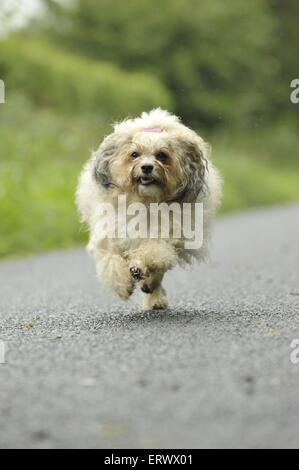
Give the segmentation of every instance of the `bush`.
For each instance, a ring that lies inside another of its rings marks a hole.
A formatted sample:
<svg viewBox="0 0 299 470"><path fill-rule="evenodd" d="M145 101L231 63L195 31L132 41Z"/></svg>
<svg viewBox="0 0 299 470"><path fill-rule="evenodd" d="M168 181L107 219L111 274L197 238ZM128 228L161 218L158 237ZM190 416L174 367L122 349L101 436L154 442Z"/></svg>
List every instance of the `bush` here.
<svg viewBox="0 0 299 470"><path fill-rule="evenodd" d="M48 110L36 110L23 97L10 96L5 105L1 107L0 122L0 257L31 253L54 248L64 248L83 240L85 233L80 228L74 202L74 195L78 176L84 160L88 158L90 149L94 148L107 130L93 117L73 117L61 115Z"/></svg>
<svg viewBox="0 0 299 470"><path fill-rule="evenodd" d="M115 65L78 58L47 44L19 37L13 37L0 42L0 77L5 81L7 95L18 90L28 97L34 104L40 107L51 108L69 113L97 113L107 119L113 119L123 117L129 114L136 114L156 106L171 108L172 104L170 95L157 78L145 73L131 73L123 71Z"/></svg>
<svg viewBox="0 0 299 470"><path fill-rule="evenodd" d="M248 3L237 0L163 0L160 8L151 0L114 0L112 9L110 0L78 0L74 2L54 2L50 0L44 0L51 10L52 14L45 17L45 22L48 27L44 30L62 44L83 55L113 62L128 70L145 70L152 71L163 80L175 98L175 111L188 122L196 126L203 126L210 128L241 125L245 128L257 119L268 117L273 118L272 109L273 94L270 85L277 76L278 63L271 50L275 37L275 19L271 11L268 0L252 0Z"/></svg>

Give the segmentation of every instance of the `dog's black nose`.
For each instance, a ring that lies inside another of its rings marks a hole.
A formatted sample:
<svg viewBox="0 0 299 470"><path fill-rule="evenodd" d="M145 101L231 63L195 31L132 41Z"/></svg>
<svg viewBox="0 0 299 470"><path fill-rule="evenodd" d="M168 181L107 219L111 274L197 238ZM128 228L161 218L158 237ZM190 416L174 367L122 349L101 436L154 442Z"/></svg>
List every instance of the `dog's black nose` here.
<svg viewBox="0 0 299 470"><path fill-rule="evenodd" d="M142 165L141 168L143 173L146 174L150 174L153 170L153 165L149 164L145 164L147 165Z"/></svg>

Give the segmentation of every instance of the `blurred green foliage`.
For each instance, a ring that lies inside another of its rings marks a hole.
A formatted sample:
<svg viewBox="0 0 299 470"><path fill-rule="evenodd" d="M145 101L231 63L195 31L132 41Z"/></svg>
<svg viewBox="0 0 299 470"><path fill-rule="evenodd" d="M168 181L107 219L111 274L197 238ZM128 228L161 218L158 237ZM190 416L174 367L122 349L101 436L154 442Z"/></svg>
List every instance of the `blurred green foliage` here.
<svg viewBox="0 0 299 470"><path fill-rule="evenodd" d="M79 226L74 201L74 194L78 176L84 160L88 158L89 152L97 146L99 141L107 130L107 126L101 125L96 117L91 115L70 117L50 110L38 110L20 94L8 99L4 112L0 108L0 188L0 257L36 252L57 247L67 247L84 239L85 231Z"/></svg>
<svg viewBox="0 0 299 470"><path fill-rule="evenodd" d="M224 178L224 196L222 212L299 199L298 170L299 136L298 132L299 108L290 102L290 81L299 77L297 54L299 39L297 24L299 5L298 0L253 0L247 3L236 0L165 0L161 2L146 0L84 0L62 5L53 0L44 0L49 14L28 26L20 33L0 40L0 78L6 82L6 104L0 107L0 257L36 252L46 249L69 247L86 239L86 230L79 225L74 202L74 194L78 176L83 163L109 130L109 122L158 106L165 107L183 117L186 123L193 126L212 144L214 160Z"/></svg>
<svg viewBox="0 0 299 470"><path fill-rule="evenodd" d="M160 3L149 0L99 0L78 0L64 7L54 0L45 0L53 15L46 18L42 30L74 52L100 60L105 60L120 64L126 70L148 70L163 80L175 98L175 111L191 124L211 128L227 126L242 127L271 124L277 116L272 113L277 110L293 112L288 97L290 80L298 69L295 58L299 37L297 21L299 14L299 0L253 0L246 2L238 0L164 0Z"/></svg>
<svg viewBox="0 0 299 470"><path fill-rule="evenodd" d="M159 105L170 108L172 102L170 94L155 76L140 72L131 73L120 70L117 65L92 61L74 56L44 42L16 37L0 41L0 71L1 77L7 84L7 92L14 90L21 90L36 106L54 109L58 112L75 113L73 112L87 113L95 112L107 119L113 119L130 114L140 113L144 109Z"/></svg>

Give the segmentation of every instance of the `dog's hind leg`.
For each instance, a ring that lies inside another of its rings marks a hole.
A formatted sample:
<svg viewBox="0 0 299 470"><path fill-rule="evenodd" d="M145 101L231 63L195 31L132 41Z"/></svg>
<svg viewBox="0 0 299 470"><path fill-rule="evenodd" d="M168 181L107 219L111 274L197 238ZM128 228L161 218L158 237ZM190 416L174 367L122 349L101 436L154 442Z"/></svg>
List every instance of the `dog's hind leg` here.
<svg viewBox="0 0 299 470"><path fill-rule="evenodd" d="M133 292L135 285L134 280L130 274L129 267L126 261L121 256L117 254L105 253L101 252L96 255L96 267L98 276L103 283L108 287L112 288L117 295L124 300L126 300L130 297Z"/></svg>

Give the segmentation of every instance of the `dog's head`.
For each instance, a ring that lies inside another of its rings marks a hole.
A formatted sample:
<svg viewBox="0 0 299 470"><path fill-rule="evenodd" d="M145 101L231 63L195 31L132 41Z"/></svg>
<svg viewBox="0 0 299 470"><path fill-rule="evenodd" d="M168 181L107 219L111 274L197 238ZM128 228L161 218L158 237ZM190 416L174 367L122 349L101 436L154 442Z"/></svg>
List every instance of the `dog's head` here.
<svg viewBox="0 0 299 470"><path fill-rule="evenodd" d="M180 123L179 119L165 111L158 109L148 113L143 113L141 117L133 120L128 120L115 125L114 132L105 139L93 157L93 174L98 184L105 188L107 192L112 191L132 195L139 200L145 200L157 202L168 201L188 202L195 201L200 192L204 190L208 148L204 141L194 132Z"/></svg>

